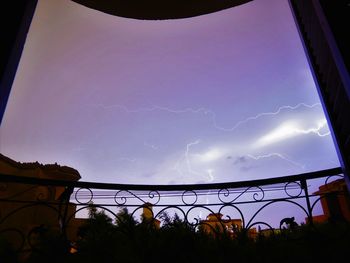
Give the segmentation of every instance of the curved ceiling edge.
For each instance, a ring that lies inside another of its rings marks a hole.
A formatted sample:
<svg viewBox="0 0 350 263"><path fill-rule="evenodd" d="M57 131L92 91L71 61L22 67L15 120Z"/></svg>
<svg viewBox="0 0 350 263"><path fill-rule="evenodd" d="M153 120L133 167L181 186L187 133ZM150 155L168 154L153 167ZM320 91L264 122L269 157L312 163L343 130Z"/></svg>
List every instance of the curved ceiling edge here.
<svg viewBox="0 0 350 263"><path fill-rule="evenodd" d="M112 15L121 17L145 20L153 20L176 19L186 18L198 16L215 12L233 7L244 4L253 0L178 0L70 0L86 7L90 8Z"/></svg>

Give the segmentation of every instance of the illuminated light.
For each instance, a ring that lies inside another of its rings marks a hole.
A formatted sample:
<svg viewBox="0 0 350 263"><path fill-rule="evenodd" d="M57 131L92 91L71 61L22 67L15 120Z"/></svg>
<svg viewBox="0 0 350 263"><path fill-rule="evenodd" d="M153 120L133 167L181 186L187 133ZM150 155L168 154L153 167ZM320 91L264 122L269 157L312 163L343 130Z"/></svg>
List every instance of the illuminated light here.
<svg viewBox="0 0 350 263"><path fill-rule="evenodd" d="M302 129L297 129L296 132L300 134L305 134L314 133L321 137L322 137L330 135L330 131L328 130L327 132L323 133L321 131L323 128L328 127L326 119L323 119L318 121L317 126L316 128L312 128L304 130Z"/></svg>
<svg viewBox="0 0 350 263"><path fill-rule="evenodd" d="M211 162L216 160L220 158L224 155L223 151L222 151L218 149L211 149L203 154L199 154L198 157L199 161L204 162Z"/></svg>
<svg viewBox="0 0 350 263"><path fill-rule="evenodd" d="M300 127L301 125L295 122L291 121L284 122L284 123L277 128L266 135L265 135L259 139L257 141L254 145L256 147L260 147L275 143L298 135L304 134L308 134L313 133L320 137L322 137L326 136L330 134L329 130L323 133L320 131L324 128L328 128L326 119L322 119L317 122L317 126L315 127L305 129L305 128Z"/></svg>
<svg viewBox="0 0 350 263"><path fill-rule="evenodd" d="M209 182L212 182L214 179L213 172L215 171L212 169L208 169L207 171L209 178Z"/></svg>
<svg viewBox="0 0 350 263"><path fill-rule="evenodd" d="M292 137L297 135L296 128L299 128L296 123L292 122L289 121L284 123L266 135L262 137L256 142L256 146L259 147L259 146L263 146L278 142L285 139Z"/></svg>
<svg viewBox="0 0 350 263"><path fill-rule="evenodd" d="M227 129L223 128L221 128L221 130L226 131L232 131L239 127L241 125L250 121L259 119L260 118L266 116L274 116L280 114L282 110L291 110L293 111L298 109L301 107L309 108L309 109L313 108L317 106L321 106L321 104L319 103L309 104L302 102L300 103L299 103L294 106L286 105L279 107L276 111L272 112L266 112L260 113L255 116L249 117L243 120L238 122L232 127Z"/></svg>

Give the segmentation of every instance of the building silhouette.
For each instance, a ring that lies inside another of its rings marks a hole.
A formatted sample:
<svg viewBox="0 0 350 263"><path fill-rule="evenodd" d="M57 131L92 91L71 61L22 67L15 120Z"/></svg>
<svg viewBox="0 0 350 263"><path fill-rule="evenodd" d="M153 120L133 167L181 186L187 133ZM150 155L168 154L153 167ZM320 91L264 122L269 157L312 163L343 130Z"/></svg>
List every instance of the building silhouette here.
<svg viewBox="0 0 350 263"><path fill-rule="evenodd" d="M345 221L350 222L350 196L344 179L339 179L319 187L319 190L312 194L320 195L320 200L323 211L323 215L313 216L313 223L320 223L340 221Z"/></svg>
<svg viewBox="0 0 350 263"><path fill-rule="evenodd" d="M44 231L53 235L60 235L63 230L69 240L75 241L78 228L84 223L84 219L75 218L76 209L76 205L69 202L70 193L67 193L67 188L60 186L56 186L31 184L27 184L16 182L2 182L0 186L0 232L17 247L23 245L24 248L34 245L31 243L36 236ZM71 181L76 181L80 179L80 175L78 171L72 168L55 164L44 165L37 162L31 163L20 163L0 154L0 174L19 178L24 177L30 178L51 179ZM72 218L67 226L66 224L62 230L64 218ZM23 235L23 239L19 238L16 233ZM24 257L29 255L23 255Z"/></svg>
<svg viewBox="0 0 350 263"><path fill-rule="evenodd" d="M239 231L242 229L242 220L240 219L223 219L223 214L219 213L210 213L205 220L201 220L201 226L203 231L209 234L212 234L226 232L230 233L233 236Z"/></svg>
<svg viewBox="0 0 350 263"><path fill-rule="evenodd" d="M151 224L157 229L161 228L160 227L160 221L154 217L153 209L153 205L150 203L148 202L144 204L143 203L142 208L141 221L144 223Z"/></svg>
<svg viewBox="0 0 350 263"><path fill-rule="evenodd" d="M242 219L225 219L223 218L223 214L219 213L210 213L205 220L201 220L200 223L201 230L206 233L214 236L220 234L226 233L227 234L232 238L237 238L240 232L242 232L243 228ZM257 234L257 232L256 228L252 228L248 230L248 237L252 238L256 238Z"/></svg>

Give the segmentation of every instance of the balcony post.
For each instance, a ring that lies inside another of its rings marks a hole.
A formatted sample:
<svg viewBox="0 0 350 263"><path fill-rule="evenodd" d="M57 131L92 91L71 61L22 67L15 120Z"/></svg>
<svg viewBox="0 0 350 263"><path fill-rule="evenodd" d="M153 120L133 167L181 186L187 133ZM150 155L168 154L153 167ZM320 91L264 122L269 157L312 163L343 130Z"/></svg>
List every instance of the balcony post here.
<svg viewBox="0 0 350 263"><path fill-rule="evenodd" d="M301 179L300 181L302 190L304 191L305 195L306 202L307 206L308 216L310 226L311 225L313 225L313 221L312 210L310 201L309 196L308 189L306 181L306 179Z"/></svg>

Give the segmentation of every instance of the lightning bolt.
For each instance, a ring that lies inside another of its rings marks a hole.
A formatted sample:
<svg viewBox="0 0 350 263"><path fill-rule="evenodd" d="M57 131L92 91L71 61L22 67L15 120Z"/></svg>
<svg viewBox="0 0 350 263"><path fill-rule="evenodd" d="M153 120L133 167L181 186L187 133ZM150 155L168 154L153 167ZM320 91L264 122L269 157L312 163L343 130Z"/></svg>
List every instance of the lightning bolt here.
<svg viewBox="0 0 350 263"><path fill-rule="evenodd" d="M143 107L135 109L131 109L123 105L116 104L107 106L99 104L94 106L100 107L104 109L118 109L127 113L138 113L160 111L176 114L183 114L187 113L198 114L203 114L209 117L214 128L220 131L227 132L233 132L241 126L251 121L254 121L264 117L280 115L279 114L283 111L287 110L294 111L302 107L310 109L320 106L320 103L309 104L302 102L293 106L289 105L285 105L278 107L276 111L258 113L257 115L248 117L235 123L232 127L224 127L218 124L217 119L217 115L213 110L202 107L196 108L189 107L181 109L176 109L155 105L150 106L152 107ZM190 160L190 148L195 145L200 144L200 139L186 144L185 152L173 167L182 176L184 175L181 164L185 163L187 173L197 176L204 176L193 169ZM256 156L249 154L246 156L252 159L257 160L265 158L277 157L294 165L303 168L304 166L290 159L279 153L271 153L268 154ZM293 132L303 134L313 133L321 137L327 136L331 132L321 133L321 129L326 125L326 120L324 120L315 128L305 129L307 130L299 129L295 129ZM144 146L150 147L156 151L157 147L144 141ZM206 171L210 182L214 180L212 172Z"/></svg>
<svg viewBox="0 0 350 263"><path fill-rule="evenodd" d="M185 163L186 167L186 171L189 175L190 174L197 176L203 176L203 174L193 169L190 158L191 152L190 154L191 147L200 143L202 141L200 140L196 140L192 142L186 144L186 148L185 152L176 163L174 166L174 169L182 176L184 175L183 171L180 169L180 165L181 163ZM214 179L213 170L210 169L206 171L209 178L209 182L212 182Z"/></svg>
<svg viewBox="0 0 350 263"><path fill-rule="evenodd" d="M286 105L279 107L276 111L272 112L266 112L260 113L255 116L249 117L243 120L236 123L230 130L234 130L235 129L239 126L250 121L259 119L260 118L266 116L276 115L280 114L282 110L287 110L285 109L292 110L292 111L297 109L303 106L303 107L310 108L310 109L321 105L320 103L315 103L310 105L302 102L303 103L298 103L297 105L293 106Z"/></svg>
<svg viewBox="0 0 350 263"><path fill-rule="evenodd" d="M299 167L303 169L304 169L304 165L303 165L292 160L279 153L270 153L268 154L255 156L251 154L247 154L246 156L252 159L257 160L268 158L275 157L279 158L288 162L294 165L295 166Z"/></svg>
<svg viewBox="0 0 350 263"><path fill-rule="evenodd" d="M149 108L145 107L133 110L130 109L123 105L116 104L108 106L106 106L99 104L94 106L100 107L104 109L111 109L116 108L121 110L127 113L137 113L159 111L163 111L175 114L179 114L190 113L197 114L202 113L202 114L210 116L213 127L218 130L226 132L231 132L237 129L241 125L251 121L256 120L262 117L268 116L272 116L280 114L284 110L292 110L290 111L296 110L301 107L309 108L310 109L321 105L320 103L308 104L303 102L297 104L294 106L286 105L279 107L276 111L270 112L263 112L256 115L248 117L238 122L231 127L227 128L219 125L217 121L217 116L215 112L209 109L203 108L203 107L195 109L195 108L174 109L166 107L155 105Z"/></svg>
<svg viewBox="0 0 350 263"><path fill-rule="evenodd" d="M319 122L316 128L304 129L295 129L296 134L297 133L304 134L314 133L321 137L327 136L330 135L330 131L328 130L327 132L323 133L320 132L324 126L325 127L327 124L327 123L326 119L324 119L320 122Z"/></svg>
<svg viewBox="0 0 350 263"><path fill-rule="evenodd" d="M187 143L185 152L176 163L174 166L174 169L182 176L184 176L182 169L180 168L180 164L184 162L186 165L186 169L188 174L191 174L197 176L201 176L203 175L193 169L190 160L190 148L195 145L198 145L200 142L200 140L196 140L193 142Z"/></svg>
<svg viewBox="0 0 350 263"><path fill-rule="evenodd" d="M191 165L189 157L190 147L196 145L200 143L200 140L196 140L196 141L189 143L186 145L185 158L185 160L187 167L188 172L195 175L200 175L199 173L193 170Z"/></svg>
<svg viewBox="0 0 350 263"><path fill-rule="evenodd" d="M261 137L254 143L254 147L260 147L279 142L296 136L302 134L308 134L313 133L319 136L320 137L324 137L329 135L331 131L324 132L326 133L321 133L321 130L325 127L327 127L327 123L326 119L320 119L316 127L305 129L298 127L301 126L297 123L289 121L283 123L275 129L270 132L267 134Z"/></svg>
<svg viewBox="0 0 350 263"><path fill-rule="evenodd" d="M212 182L214 180L213 171L214 170L211 169L207 170L207 171L209 179L209 182Z"/></svg>

